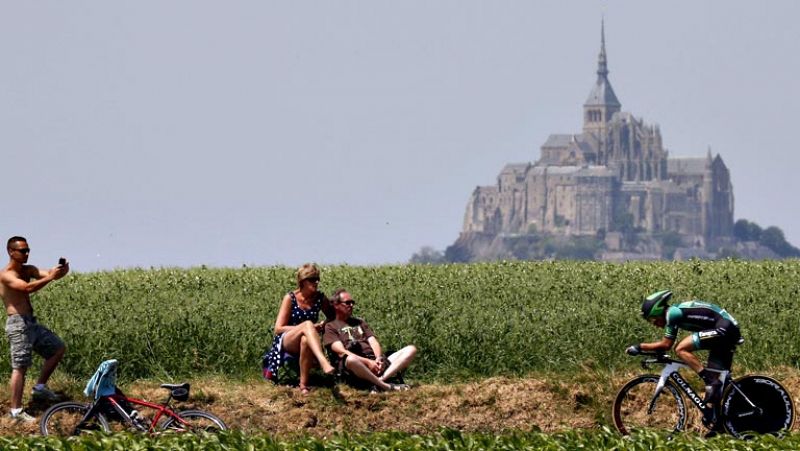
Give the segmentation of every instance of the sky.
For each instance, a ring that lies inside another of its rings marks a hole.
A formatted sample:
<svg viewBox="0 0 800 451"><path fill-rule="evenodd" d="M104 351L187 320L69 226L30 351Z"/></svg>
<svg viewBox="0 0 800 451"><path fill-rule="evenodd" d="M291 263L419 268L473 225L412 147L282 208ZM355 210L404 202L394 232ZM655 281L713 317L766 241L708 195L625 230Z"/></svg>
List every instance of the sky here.
<svg viewBox="0 0 800 451"><path fill-rule="evenodd" d="M32 249L30 262L43 267L55 265L59 256L68 257L75 272L137 267L297 265L311 260L323 264L373 265L405 262L424 245L442 250L459 236L469 195L476 186L493 185L504 164L535 161L549 133L580 133L583 104L596 79L601 17L605 22L609 77L624 110L660 127L669 156L721 155L731 172L735 201L734 218L782 228L791 244L800 245L800 213L794 201L800 187L797 133L800 105L800 1L481 1L477 0L403 1L135 1L75 1L0 2L0 148L5 202L0 217L0 234L26 236Z"/></svg>

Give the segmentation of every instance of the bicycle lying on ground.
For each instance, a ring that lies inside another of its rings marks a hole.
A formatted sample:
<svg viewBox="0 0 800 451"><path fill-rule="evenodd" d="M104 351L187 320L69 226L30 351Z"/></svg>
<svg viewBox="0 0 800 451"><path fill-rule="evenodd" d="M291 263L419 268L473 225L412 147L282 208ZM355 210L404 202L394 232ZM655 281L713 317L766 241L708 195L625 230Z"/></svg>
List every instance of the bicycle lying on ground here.
<svg viewBox="0 0 800 451"><path fill-rule="evenodd" d="M163 403L158 404L127 396L119 391L111 395L103 396L90 403L82 403L70 401L58 403L50 407L43 415L40 421L40 432L44 435L69 436L88 431L98 431L111 432L115 430L129 430L153 433L164 431L189 432L215 432L228 429L225 423L213 414L199 410L174 411L170 405L170 400L183 401L188 399L190 384L162 384L161 388L169 389L169 395ZM137 407L148 409L144 412L155 412L151 415L145 415L136 410ZM121 425L122 429L111 428L115 425Z"/></svg>
<svg viewBox="0 0 800 451"><path fill-rule="evenodd" d="M186 401L189 396L190 384L162 384L161 388L169 390L169 395L163 403L158 404L124 395L116 385L118 362L115 358L102 362L87 384L83 394L94 398L92 403L82 403L71 401L61 402L50 407L43 415L40 421L40 432L45 435L71 436L90 431L102 431L107 432L129 430L153 433L165 431L188 432L214 432L227 429L225 423L213 414L199 410L174 411L170 405L171 400ZM143 408L152 415L143 415L134 407Z"/></svg>
<svg viewBox="0 0 800 451"><path fill-rule="evenodd" d="M679 432L686 426L688 413L684 396L702 412L704 405L702 398L679 373L680 368L689 368L686 364L661 353L641 353L645 358L641 364L647 370L651 364L665 365L660 375L650 374L635 377L624 385L617 394L612 411L614 423L619 432L625 435L641 430L649 430ZM794 403L788 391L777 381L767 376L750 375L731 380L730 371L720 371L720 380L723 384L721 400L718 407L718 421L728 433L738 438L745 438L754 434L781 434L790 430L794 420Z"/></svg>

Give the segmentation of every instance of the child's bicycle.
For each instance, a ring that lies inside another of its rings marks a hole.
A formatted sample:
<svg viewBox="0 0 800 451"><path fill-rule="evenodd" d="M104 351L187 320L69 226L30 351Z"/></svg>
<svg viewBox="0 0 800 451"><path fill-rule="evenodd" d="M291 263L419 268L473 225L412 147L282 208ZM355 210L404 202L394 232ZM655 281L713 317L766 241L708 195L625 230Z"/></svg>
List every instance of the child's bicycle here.
<svg viewBox="0 0 800 451"><path fill-rule="evenodd" d="M665 365L660 375L652 374L639 376L629 381L621 388L614 401L612 413L614 424L621 433L626 435L636 431L647 430L679 432L687 425L687 409L683 394L696 407L702 411L704 406L702 398L679 373L679 369L688 368L685 363L660 353L641 353L645 358L641 364L647 370L651 364ZM731 380L730 371L719 371L719 378L723 384L721 400L718 407L718 423L730 434L738 438L744 438L754 434L780 434L790 431L794 421L794 403L788 391L777 381L767 376L750 375Z"/></svg>
<svg viewBox="0 0 800 451"><path fill-rule="evenodd" d="M167 389L170 393L164 402L158 404L124 395L115 385L117 360L103 362L83 393L95 395L94 401L87 403L68 401L52 405L42 416L40 422L40 431L42 435L71 436L91 431L113 432L119 430L127 430L153 433L170 431L195 433L203 431L214 432L228 429L225 423L213 414L199 410L174 411L169 403L173 400L184 401L189 397L190 384L162 384L161 388Z"/></svg>

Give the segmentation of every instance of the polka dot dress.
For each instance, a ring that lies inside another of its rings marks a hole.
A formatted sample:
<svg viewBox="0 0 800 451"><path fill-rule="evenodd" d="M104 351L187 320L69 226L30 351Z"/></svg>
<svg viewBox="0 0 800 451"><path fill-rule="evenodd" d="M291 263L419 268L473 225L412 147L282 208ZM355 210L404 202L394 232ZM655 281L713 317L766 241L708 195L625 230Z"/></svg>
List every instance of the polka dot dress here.
<svg viewBox="0 0 800 451"><path fill-rule="evenodd" d="M276 381L278 376L278 370L284 364L288 358L296 357L282 350L282 338L284 333L275 335L271 348L262 358L262 367L263 377L269 380ZM311 308L308 310L300 309L294 292L288 292L291 299L291 311L288 325L293 326L297 325L305 321L310 321L315 324L318 321L324 295L320 292Z"/></svg>

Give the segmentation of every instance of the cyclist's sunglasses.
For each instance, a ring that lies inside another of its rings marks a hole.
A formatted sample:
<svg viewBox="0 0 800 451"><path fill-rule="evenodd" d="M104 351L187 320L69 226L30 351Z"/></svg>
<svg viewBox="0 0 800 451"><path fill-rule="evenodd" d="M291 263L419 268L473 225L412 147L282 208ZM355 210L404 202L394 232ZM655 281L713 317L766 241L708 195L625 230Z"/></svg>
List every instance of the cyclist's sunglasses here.
<svg viewBox="0 0 800 451"><path fill-rule="evenodd" d="M355 305L355 301L353 300L348 300L346 301L340 301L340 304L345 304L343 305L351 306Z"/></svg>

